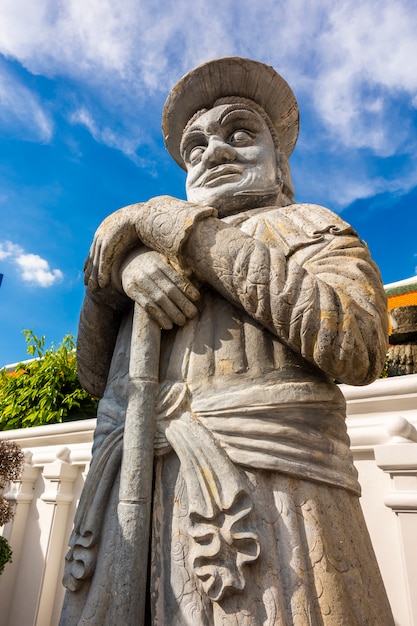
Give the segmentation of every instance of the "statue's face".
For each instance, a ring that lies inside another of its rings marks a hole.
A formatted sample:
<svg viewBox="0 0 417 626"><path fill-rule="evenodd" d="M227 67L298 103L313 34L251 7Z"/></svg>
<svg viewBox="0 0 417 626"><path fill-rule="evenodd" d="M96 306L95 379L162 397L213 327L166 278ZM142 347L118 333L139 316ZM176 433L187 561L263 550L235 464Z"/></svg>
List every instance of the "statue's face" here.
<svg viewBox="0 0 417 626"><path fill-rule="evenodd" d="M198 117L185 131L181 143L181 153L187 169L187 178L186 187L188 200L206 206L213 206L218 209L221 217L251 207L256 207L273 204L278 192L276 150L267 124L257 112L238 104L218 105Z"/></svg>

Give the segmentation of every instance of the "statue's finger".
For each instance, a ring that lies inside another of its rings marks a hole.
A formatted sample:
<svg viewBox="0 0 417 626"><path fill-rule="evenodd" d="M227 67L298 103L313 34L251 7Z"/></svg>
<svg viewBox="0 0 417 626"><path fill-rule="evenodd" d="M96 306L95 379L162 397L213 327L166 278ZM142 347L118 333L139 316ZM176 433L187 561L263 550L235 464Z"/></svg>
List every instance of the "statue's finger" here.
<svg viewBox="0 0 417 626"><path fill-rule="evenodd" d="M166 330L172 329L174 323L177 323L155 299L157 295L155 292L155 288L147 289L147 283L149 287L149 281L146 280L141 282L140 288L134 281L124 281L123 285L125 292L129 297L140 305L158 324L162 328Z"/></svg>
<svg viewBox="0 0 417 626"><path fill-rule="evenodd" d="M167 265L163 271L166 276L177 286L179 290L191 300L195 302L199 300L200 296L199 290L186 278L174 270L171 266Z"/></svg>
<svg viewBox="0 0 417 626"><path fill-rule="evenodd" d="M189 319L194 317L197 313L197 309L191 300L186 296L184 294L181 288L183 285L179 287L162 272L158 272L152 277L155 283L164 295L163 301L170 310L166 309L168 314L172 312L175 306L175 311L179 311ZM176 319L172 318L175 323L179 325L184 325L186 320L180 316Z"/></svg>

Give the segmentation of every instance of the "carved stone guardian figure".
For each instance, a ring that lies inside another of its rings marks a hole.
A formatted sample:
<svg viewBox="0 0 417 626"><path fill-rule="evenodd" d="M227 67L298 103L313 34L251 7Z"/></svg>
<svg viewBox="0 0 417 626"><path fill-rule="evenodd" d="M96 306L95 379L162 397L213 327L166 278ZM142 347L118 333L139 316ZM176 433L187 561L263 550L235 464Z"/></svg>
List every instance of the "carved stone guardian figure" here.
<svg viewBox="0 0 417 626"><path fill-rule="evenodd" d="M290 87L274 69L258 62L234 57L211 61L189 72L171 91L162 114L165 145L176 162L187 171L187 201L162 196L124 208L105 219L96 234L85 266L86 294L81 314L78 343L79 376L84 387L100 398L91 467L75 520L65 571L66 596L60 625L259 626L390 626L394 624L359 503L360 490L346 432L344 399L334 380L360 386L374 381L384 365L387 341L386 299L378 271L355 231L330 210L313 204L295 204L288 160L298 136L298 107Z"/></svg>

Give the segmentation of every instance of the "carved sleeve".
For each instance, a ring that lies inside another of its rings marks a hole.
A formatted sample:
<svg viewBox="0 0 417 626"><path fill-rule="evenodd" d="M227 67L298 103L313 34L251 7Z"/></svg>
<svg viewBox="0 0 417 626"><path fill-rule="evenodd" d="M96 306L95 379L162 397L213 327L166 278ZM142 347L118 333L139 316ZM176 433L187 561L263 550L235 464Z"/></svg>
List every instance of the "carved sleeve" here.
<svg viewBox="0 0 417 626"><path fill-rule="evenodd" d="M291 348L316 365L327 374L341 382L357 385L370 383L379 375L385 359L387 330L386 300L377 268L371 260L368 251L360 242L354 231L337 235L329 234L299 251L292 254L285 254L278 245L272 247L214 218L207 218L194 226L183 252L185 259L199 279L208 283L226 298L246 310L246 312L276 335Z"/></svg>
<svg viewBox="0 0 417 626"><path fill-rule="evenodd" d="M209 216L217 216L217 212L214 208L203 206L168 196L159 196L149 200L141 205L141 209L136 222L137 233L140 240L146 245L167 257L181 261L179 253L196 223Z"/></svg>
<svg viewBox="0 0 417 626"><path fill-rule="evenodd" d="M77 363L79 380L83 388L96 397L103 397L113 352L122 317L131 305L130 299L111 288L94 292L87 289L80 315L77 343Z"/></svg>

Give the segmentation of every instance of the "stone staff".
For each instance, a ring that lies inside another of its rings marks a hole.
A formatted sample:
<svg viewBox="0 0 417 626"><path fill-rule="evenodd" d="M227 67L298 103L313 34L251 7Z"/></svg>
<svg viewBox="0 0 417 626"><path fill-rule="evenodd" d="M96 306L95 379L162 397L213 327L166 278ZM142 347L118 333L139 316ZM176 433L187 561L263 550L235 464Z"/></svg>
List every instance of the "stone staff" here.
<svg viewBox="0 0 417 626"><path fill-rule="evenodd" d="M158 382L160 343L160 330L158 325L144 310L140 305L135 303L130 353L129 376L129 398L124 433L118 509L117 514L118 519L117 556L115 561L112 591L114 601L112 605L113 613L112 623L124 626L143 624L147 584L147 568L149 545L149 533L151 513L155 423L154 411Z"/></svg>

